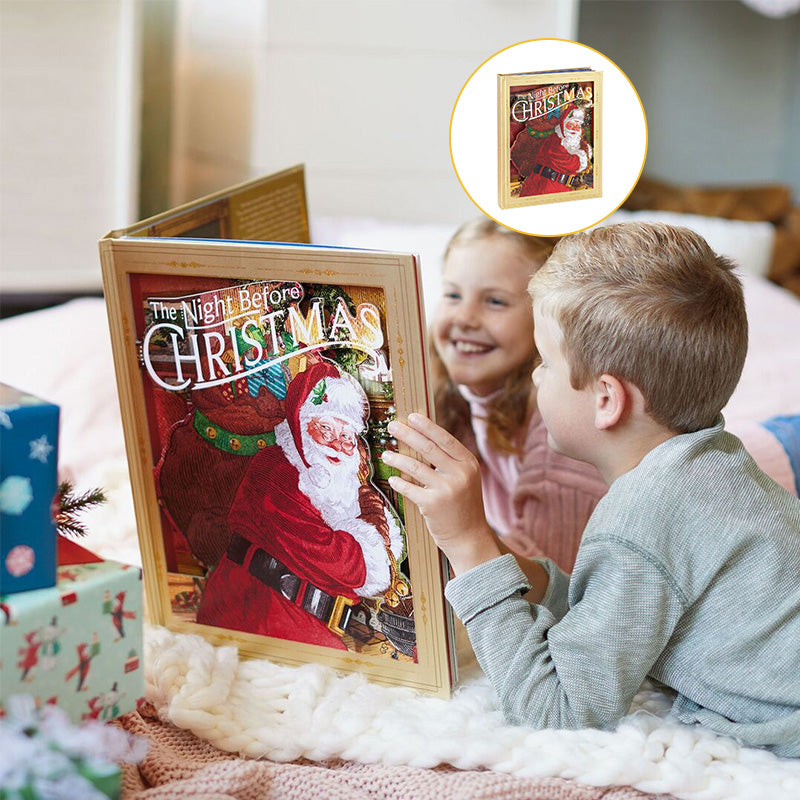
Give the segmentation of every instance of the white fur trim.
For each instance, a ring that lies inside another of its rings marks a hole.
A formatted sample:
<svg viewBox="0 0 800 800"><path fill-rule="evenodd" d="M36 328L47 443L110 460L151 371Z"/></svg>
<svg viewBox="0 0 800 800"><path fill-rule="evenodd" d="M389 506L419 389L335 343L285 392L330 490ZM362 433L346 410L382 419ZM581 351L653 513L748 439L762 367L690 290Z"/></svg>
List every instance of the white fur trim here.
<svg viewBox="0 0 800 800"><path fill-rule="evenodd" d="M390 512L388 508L384 507L384 515L388 525L390 541L390 549L396 561L400 560L404 550L404 538L401 530L394 515Z"/></svg>
<svg viewBox="0 0 800 800"><path fill-rule="evenodd" d="M282 420L274 429L276 443L284 453L289 461L299 472L306 469L298 452L287 420Z"/></svg>
<svg viewBox="0 0 800 800"><path fill-rule="evenodd" d="M365 580L361 587L355 588L355 593L363 597L368 597L380 594L389 587L390 579L389 561L383 539L375 527L361 519L353 519L346 526L339 526L356 540L362 549L366 571Z"/></svg>
<svg viewBox="0 0 800 800"><path fill-rule="evenodd" d="M587 168L588 164L588 156L584 150L579 150L577 154L579 158L580 164L578 172L582 172Z"/></svg>
<svg viewBox="0 0 800 800"><path fill-rule="evenodd" d="M350 423L359 434L365 428L365 420L368 415L368 406L366 396L358 383L354 379L347 377L336 378L326 377L326 400L318 405L311 402L310 396L305 399L300 408L299 417L303 429L311 418L322 416L329 416L343 419Z"/></svg>

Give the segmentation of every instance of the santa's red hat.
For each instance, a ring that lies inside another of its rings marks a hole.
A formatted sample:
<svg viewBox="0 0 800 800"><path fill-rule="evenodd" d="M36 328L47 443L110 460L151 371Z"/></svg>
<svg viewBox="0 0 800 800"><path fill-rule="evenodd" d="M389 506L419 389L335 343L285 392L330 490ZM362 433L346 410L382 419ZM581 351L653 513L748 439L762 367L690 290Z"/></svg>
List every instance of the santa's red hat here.
<svg viewBox="0 0 800 800"><path fill-rule="evenodd" d="M305 465L309 466L305 458L302 441L302 428L306 421L313 417L328 416L346 420L358 434L364 429L366 420L369 414L369 407L366 395L358 382L349 375L340 371L332 362L320 361L310 366L303 372L298 374L289 384L285 400L286 417L296 448Z"/></svg>

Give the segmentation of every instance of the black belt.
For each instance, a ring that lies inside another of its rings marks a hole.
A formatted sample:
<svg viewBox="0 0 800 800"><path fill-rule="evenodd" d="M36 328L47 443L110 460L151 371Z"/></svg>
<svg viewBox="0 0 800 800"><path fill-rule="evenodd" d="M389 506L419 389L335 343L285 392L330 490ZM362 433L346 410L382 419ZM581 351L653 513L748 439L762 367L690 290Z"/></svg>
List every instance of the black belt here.
<svg viewBox="0 0 800 800"><path fill-rule="evenodd" d="M560 173L542 164L536 164L532 171L536 174L541 174L544 178L549 179L564 185L572 187L582 182L579 175L572 175Z"/></svg>
<svg viewBox="0 0 800 800"><path fill-rule="evenodd" d="M278 560L239 534L234 532L227 549L227 557L236 564L243 565L249 549L253 546L253 552L248 569L253 576L311 615L325 623L330 630L340 636L345 634L351 620L351 607L355 601L341 595L331 595L298 576Z"/></svg>

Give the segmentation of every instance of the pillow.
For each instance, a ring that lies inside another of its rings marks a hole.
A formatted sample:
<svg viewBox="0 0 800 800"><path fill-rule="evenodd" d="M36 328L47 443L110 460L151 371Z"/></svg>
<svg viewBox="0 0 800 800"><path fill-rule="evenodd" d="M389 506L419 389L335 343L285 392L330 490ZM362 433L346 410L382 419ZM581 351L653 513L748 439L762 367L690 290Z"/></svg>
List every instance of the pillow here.
<svg viewBox="0 0 800 800"><path fill-rule="evenodd" d="M775 228L771 222L734 220L668 211L643 210L635 211L619 209L599 224L604 225L632 221L661 222L672 225L686 227L703 236L714 251L733 260L742 272L767 278L770 268L775 240Z"/></svg>

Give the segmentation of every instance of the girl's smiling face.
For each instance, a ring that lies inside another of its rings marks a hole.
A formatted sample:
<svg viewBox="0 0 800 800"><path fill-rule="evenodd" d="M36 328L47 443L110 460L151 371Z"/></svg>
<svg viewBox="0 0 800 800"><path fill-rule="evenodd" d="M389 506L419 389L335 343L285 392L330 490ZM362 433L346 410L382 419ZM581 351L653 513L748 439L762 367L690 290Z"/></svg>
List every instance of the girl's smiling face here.
<svg viewBox="0 0 800 800"><path fill-rule="evenodd" d="M527 284L533 270L531 262L514 242L499 236L490 236L453 246L445 261L443 275L443 292L432 325L435 346L453 382L465 386L478 396L486 396L501 388L507 376L530 360L535 353L531 300L527 292Z"/></svg>

